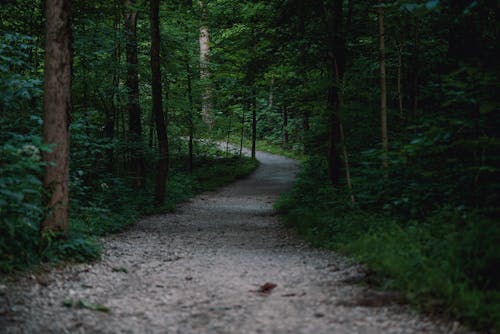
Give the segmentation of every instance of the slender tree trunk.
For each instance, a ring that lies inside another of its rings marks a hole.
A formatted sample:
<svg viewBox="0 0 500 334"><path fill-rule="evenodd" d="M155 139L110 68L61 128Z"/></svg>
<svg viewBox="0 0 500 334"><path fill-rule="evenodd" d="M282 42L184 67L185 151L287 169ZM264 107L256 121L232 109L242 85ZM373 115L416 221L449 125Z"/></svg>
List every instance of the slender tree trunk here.
<svg viewBox="0 0 500 334"><path fill-rule="evenodd" d="M251 156L254 160L256 157L256 138L257 134L256 131L257 125L256 108L257 110L256 101L256 92L254 88L252 88L251 108L252 110L252 139Z"/></svg>
<svg viewBox="0 0 500 334"><path fill-rule="evenodd" d="M193 104L192 81L192 74L189 62L189 57L187 57L186 60L187 85L187 90L189 107L188 124L189 128L188 157L188 170L191 172L193 168L193 148L194 126Z"/></svg>
<svg viewBox="0 0 500 334"><path fill-rule="evenodd" d="M382 0L378 0L378 5L377 9L378 19L379 43L379 53L380 75L380 96L381 124L382 146L382 163L384 168L388 168L388 138L387 115L387 104L386 81L385 49L384 24L383 19L383 15Z"/></svg>
<svg viewBox="0 0 500 334"><path fill-rule="evenodd" d="M120 74L119 70L121 53L120 48L120 42L116 37L119 27L120 17L118 12L115 14L113 26L115 33L114 48L111 55L113 64L112 92L110 97L111 103L111 107L106 109L104 131L104 135L109 141L111 143L114 137L116 118L118 110L117 103L117 99L119 99L119 90ZM111 173L113 172L114 162L114 152L113 147L107 148L107 171Z"/></svg>
<svg viewBox="0 0 500 334"><path fill-rule="evenodd" d="M244 136L245 118L245 111L243 108L242 113L241 120L240 141L239 156L241 159L242 155L243 145Z"/></svg>
<svg viewBox="0 0 500 334"><path fill-rule="evenodd" d="M205 124L207 124L210 129L213 125L212 106L212 94L210 80L209 60L210 52L210 35L207 23L207 11L205 1L199 1L201 12L201 22L199 32L199 44L200 52L199 56L200 62L200 78L204 86L202 94L202 118Z"/></svg>
<svg viewBox="0 0 500 334"><path fill-rule="evenodd" d="M400 44L398 48L398 60L397 81L398 101L399 113L400 111L400 117L403 118L404 116L403 104L402 85L402 63L403 45L403 41L401 38L400 43Z"/></svg>
<svg viewBox="0 0 500 334"><path fill-rule="evenodd" d="M272 107L273 109L274 99L274 84L275 80L274 77L272 77L270 86L268 102L268 109L271 113Z"/></svg>
<svg viewBox="0 0 500 334"><path fill-rule="evenodd" d="M48 232L59 232L66 233L68 229L68 198L69 156L69 128L71 109L72 50L71 41L71 25L70 21L71 9L71 0L46 0L46 27L44 88L43 143L53 145L51 152L43 151L43 159L46 164L43 181L43 185L45 193L44 202L47 210L43 220L40 225L41 236Z"/></svg>
<svg viewBox="0 0 500 334"><path fill-rule="evenodd" d="M131 166L136 178L136 187L141 189L144 185L145 165L144 156L142 150L142 134L141 113L139 103L139 87L138 68L137 45L137 38L136 34L137 26L137 20L138 14L136 9L129 8L136 3L132 0L125 0L126 10L125 16L126 34L127 40L126 47L127 69L127 76L126 85L128 89L129 130L129 141L131 148Z"/></svg>
<svg viewBox="0 0 500 334"><path fill-rule="evenodd" d="M282 117L283 123L282 127L283 131L283 146L284 148L288 148L289 141L288 124L288 110L284 103L282 107Z"/></svg>
<svg viewBox="0 0 500 334"><path fill-rule="evenodd" d="M154 202L155 207L161 206L164 202L166 190L166 184L168 176L169 161L168 142L167 132L162 107L162 87L161 78L160 55L160 45L161 41L159 25L159 8L160 0L150 0L151 44L151 60L152 82L152 98L153 102L152 109L152 113L155 117L158 138L160 158L158 164L158 168L156 176Z"/></svg>
<svg viewBox="0 0 500 334"><path fill-rule="evenodd" d="M340 145L341 145L338 90L338 81L337 77L342 80L345 67L345 42L342 34L343 8L343 0L334 0L331 7L325 7L325 19L329 34L329 44L328 56L329 60L328 73L330 83L328 93L327 107L330 113L330 124L328 144L328 172L329 178L332 184L337 184L340 178L341 170Z"/></svg>
<svg viewBox="0 0 500 334"><path fill-rule="evenodd" d="M346 179L349 192L352 205L356 203L355 198L353 190L351 175L350 170L349 159L347 150L347 146L345 140L345 136L342 121L340 124L340 135L342 143L342 148L344 160Z"/></svg>
<svg viewBox="0 0 500 334"><path fill-rule="evenodd" d="M420 22L418 17L416 18L415 27L414 52L414 62L413 67L414 75L413 73L412 92L412 100L411 98L412 106L412 116L414 120L416 120L417 114L418 103L419 85L419 73L420 69L419 58L420 31Z"/></svg>

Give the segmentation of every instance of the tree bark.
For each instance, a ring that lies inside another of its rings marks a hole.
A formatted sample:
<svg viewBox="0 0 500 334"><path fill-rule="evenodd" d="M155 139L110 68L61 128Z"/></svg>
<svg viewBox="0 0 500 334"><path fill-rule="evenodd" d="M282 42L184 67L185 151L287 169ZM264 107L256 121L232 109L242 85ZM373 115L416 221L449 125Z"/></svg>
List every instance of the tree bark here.
<svg viewBox="0 0 500 334"><path fill-rule="evenodd" d="M210 82L209 57L210 55L210 35L207 23L207 11L205 1L199 1L201 12L201 22L199 30L199 44L200 52L199 56L200 64L200 78L204 86L202 94L202 118L205 124L207 124L210 129L213 125L212 106L212 94Z"/></svg>
<svg viewBox="0 0 500 334"><path fill-rule="evenodd" d="M283 126L282 124L283 132L283 146L284 148L288 148L289 141L288 124L288 110L284 104L283 103L282 110L282 114Z"/></svg>
<svg viewBox="0 0 500 334"><path fill-rule="evenodd" d="M44 203L47 209L43 220L40 225L41 236L48 232L59 232L66 233L68 229L68 204L69 150L69 128L71 109L72 50L71 43L72 39L70 18L71 10L71 0L46 0L46 26L44 87L43 140L44 144L53 144L52 152L43 152L43 159L46 164L43 180L44 194Z"/></svg>
<svg viewBox="0 0 500 334"><path fill-rule="evenodd" d="M412 106L412 116L415 121L417 117L418 102L419 86L419 73L420 69L419 58L420 31L420 21L418 17L416 17L415 26L414 49L413 70L412 93L411 100Z"/></svg>
<svg viewBox="0 0 500 334"><path fill-rule="evenodd" d="M129 144L131 148L131 168L136 179L136 187L141 189L144 185L145 165L144 156L142 150L142 134L141 113L139 103L139 87L138 68L137 45L137 38L136 34L137 28L137 19L138 15L137 10L130 7L135 4L135 0L125 0L126 9L125 18L126 47L127 69L127 76L126 85L128 89L129 132Z"/></svg>
<svg viewBox="0 0 500 334"><path fill-rule="evenodd" d="M245 120L245 109L242 109L241 121L240 136L240 142L239 155L240 159L242 157L243 145L244 138Z"/></svg>
<svg viewBox="0 0 500 334"><path fill-rule="evenodd" d="M329 37L328 50L328 56L329 62L328 66L329 84L327 106L330 113L330 125L328 143L328 153L327 157L329 178L332 184L338 184L340 179L341 169L340 147L341 143L340 128L339 101L338 82L342 80L345 68L345 42L342 34L343 4L343 0L334 0L331 7L325 8L325 19Z"/></svg>
<svg viewBox="0 0 500 334"><path fill-rule="evenodd" d="M387 114L387 104L386 81L385 47L384 27L383 16L382 0L378 0L378 5L377 10L378 20L379 42L379 53L380 75L380 96L381 124L382 146L382 162L383 168L388 168L388 137Z"/></svg>
<svg viewBox="0 0 500 334"><path fill-rule="evenodd" d="M254 88L252 88L251 106L252 112L252 141L251 154L251 158L256 159L256 135L257 137L256 130L257 125L256 108L257 110L256 101L256 92Z"/></svg>
<svg viewBox="0 0 500 334"><path fill-rule="evenodd" d="M160 46L161 40L159 24L159 0L150 0L150 7L151 41L151 61L152 83L152 113L154 114L158 140L160 157L158 163L158 168L156 176L154 202L155 207L161 206L164 202L166 190L166 184L168 176L169 161L168 142L168 137L162 107L162 87L161 78L160 55Z"/></svg>
<svg viewBox="0 0 500 334"><path fill-rule="evenodd" d="M192 74L189 62L189 57L186 57L186 63L187 85L187 91L189 107L188 123L189 129L188 153L188 170L191 172L193 168L193 148L194 126L193 104L192 81Z"/></svg>
<svg viewBox="0 0 500 334"><path fill-rule="evenodd" d="M398 101L398 105L401 119L402 118L404 117L403 101L402 88L402 69L403 63L402 65L403 44L403 40L401 37L400 44L398 47L398 60L397 81L397 85Z"/></svg>

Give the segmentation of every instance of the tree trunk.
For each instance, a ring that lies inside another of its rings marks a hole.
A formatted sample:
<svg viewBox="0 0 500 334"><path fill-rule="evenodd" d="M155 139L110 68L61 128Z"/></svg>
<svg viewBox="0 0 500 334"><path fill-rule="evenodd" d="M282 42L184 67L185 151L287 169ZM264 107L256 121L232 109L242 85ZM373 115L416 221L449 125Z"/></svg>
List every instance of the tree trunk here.
<svg viewBox="0 0 500 334"><path fill-rule="evenodd" d="M202 94L202 118L205 124L207 124L210 129L213 125L212 106L212 95L210 81L209 61L210 51L210 38L209 29L207 25L207 10L204 1L199 1L201 12L201 23L199 31L199 44L200 52L199 56L200 64L200 78L204 86Z"/></svg>
<svg viewBox="0 0 500 334"><path fill-rule="evenodd" d="M66 233L68 229L68 198L69 156L69 128L71 109L72 50L71 42L70 1L60 0L46 0L46 30L44 88L43 143L53 145L51 152L43 152L43 159L46 164L43 180L43 186L45 191L44 202L47 209L46 214L40 225L41 236L48 232L59 232Z"/></svg>
<svg viewBox="0 0 500 334"><path fill-rule="evenodd" d="M398 105L401 119L402 118L404 117L403 103L402 86L402 65L403 43L403 39L401 38L399 47L398 48L398 60L397 81L397 85L398 101Z"/></svg>
<svg viewBox="0 0 500 334"><path fill-rule="evenodd" d="M189 57L186 57L186 63L187 85L187 91L189 107L188 123L189 129L188 155L188 170L191 172L193 168L193 148L194 126L193 104L192 81L192 75L190 66L189 61Z"/></svg>
<svg viewBox="0 0 500 334"><path fill-rule="evenodd" d="M157 131L160 157L158 164L158 168L156 176L154 202L154 206L159 207L164 203L169 164L168 140L166 127L162 107L162 86L161 79L160 56L160 45L161 41L159 23L159 6L160 0L150 0L150 7L151 41L151 61L152 83L152 113L154 114Z"/></svg>
<svg viewBox="0 0 500 334"><path fill-rule="evenodd" d="M252 138L251 157L256 160L256 128L257 124L256 109L257 109L256 102L256 93L255 89L252 89L251 105L252 111Z"/></svg>
<svg viewBox="0 0 500 334"><path fill-rule="evenodd" d="M268 108L269 112L271 112L273 107L274 101L274 83L275 81L274 77L272 77L270 86L268 102Z"/></svg>
<svg viewBox="0 0 500 334"><path fill-rule="evenodd" d="M283 146L284 148L288 148L289 141L288 124L288 111L285 105L283 103L282 110L282 114L283 126L282 124L283 132Z"/></svg>
<svg viewBox="0 0 500 334"><path fill-rule="evenodd" d="M139 87L138 68L137 45L137 38L136 34L137 26L137 10L129 8L136 3L132 0L125 0L126 9L125 18L126 47L127 69L127 77L126 84L128 91L129 130L129 144L131 148L131 168L136 179L136 187L141 189L144 185L145 163L142 148L142 134L141 115L139 103Z"/></svg>
<svg viewBox="0 0 500 334"><path fill-rule="evenodd" d="M345 43L342 33L343 7L343 0L334 0L331 7L325 8L325 18L327 27L329 32L328 55L329 62L328 66L329 84L327 106L330 113L330 124L328 144L328 172L329 178L332 184L337 184L340 178L341 170L340 145L341 145L340 126L338 82L342 80L345 68Z"/></svg>
<svg viewBox="0 0 500 334"><path fill-rule="evenodd" d="M419 89L419 70L420 72L419 65L419 53L420 35L419 37L420 23L418 16L415 23L415 30L414 49L413 70L412 93L411 99L412 107L412 116L415 121L417 117L418 100Z"/></svg>
<svg viewBox="0 0 500 334"><path fill-rule="evenodd" d="M378 5L377 9L378 19L379 43L379 53L380 75L380 96L381 124L382 146L382 160L383 168L388 168L388 159L387 155L388 151L388 139L387 116L387 104L386 81L385 49L384 27L383 16L382 0L378 0Z"/></svg>
<svg viewBox="0 0 500 334"><path fill-rule="evenodd" d="M242 157L243 145L244 137L245 119L245 109L242 109L241 121L240 138L240 142L239 155L240 159Z"/></svg>

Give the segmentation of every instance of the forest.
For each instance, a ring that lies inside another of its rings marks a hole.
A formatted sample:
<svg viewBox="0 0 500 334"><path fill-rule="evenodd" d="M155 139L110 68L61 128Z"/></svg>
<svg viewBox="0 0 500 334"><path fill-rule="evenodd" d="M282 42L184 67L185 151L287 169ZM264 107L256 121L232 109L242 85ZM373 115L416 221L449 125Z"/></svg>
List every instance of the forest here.
<svg viewBox="0 0 500 334"><path fill-rule="evenodd" d="M353 258L368 266L368 284L401 292L409 303L423 312L444 314L480 330L500 330L500 128L499 106L500 40L499 2L492 0L394 0L390 1L316 0L167 0L71 0L5 0L0 4L0 279L44 263L95 261L101 257L100 237L127 230L141 217L174 211L178 203L246 176L259 167L255 151L265 151L299 160L302 167L290 191L283 193L273 207L282 222L316 247L325 248Z"/></svg>

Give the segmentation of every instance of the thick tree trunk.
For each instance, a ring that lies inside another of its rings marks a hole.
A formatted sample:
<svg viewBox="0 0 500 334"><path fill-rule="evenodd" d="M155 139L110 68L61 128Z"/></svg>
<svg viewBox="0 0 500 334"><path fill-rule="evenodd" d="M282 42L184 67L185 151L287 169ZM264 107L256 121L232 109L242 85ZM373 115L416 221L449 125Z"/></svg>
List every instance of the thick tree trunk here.
<svg viewBox="0 0 500 334"><path fill-rule="evenodd" d="M168 176L169 161L168 142L167 132L162 107L162 86L161 79L160 56L160 41L161 43L159 24L159 0L150 0L151 44L151 60L152 82L152 101L153 99L152 112L155 117L160 155L156 177L155 187L154 204L157 208L164 203L166 188L166 184Z"/></svg>
<svg viewBox="0 0 500 334"><path fill-rule="evenodd" d="M137 26L137 10L130 8L134 3L133 0L125 0L126 9L125 18L125 31L127 39L126 46L127 70L127 76L126 85L128 89L129 132L129 141L131 149L131 165L136 181L136 187L141 188L144 186L145 165L144 156L142 150L142 132L141 115L139 103L139 87L138 68L137 45L137 38L136 34Z"/></svg>
<svg viewBox="0 0 500 334"><path fill-rule="evenodd" d="M379 53L380 75L380 94L381 126L382 148L382 163L384 168L388 168L388 159L387 155L388 151L388 137L387 114L387 104L386 81L385 47L384 27L382 1L378 0L378 5L377 9L378 19L379 43Z"/></svg>
<svg viewBox="0 0 500 334"><path fill-rule="evenodd" d="M205 124L207 124L210 128L213 126L212 105L212 94L210 82L209 57L210 55L210 36L209 29L207 25L207 10L204 1L199 1L201 12L201 22L199 32L199 44L200 52L199 56L200 64L200 78L204 86L202 94L202 118Z"/></svg>
<svg viewBox="0 0 500 334"><path fill-rule="evenodd" d="M47 209L46 214L40 226L40 231L42 236L47 232L61 232L66 233L68 228L68 198L69 154L69 128L71 109L72 50L71 42L70 1L66 0L46 0L46 30L44 88L43 143L53 145L51 152L43 152L43 159L46 163L43 184L45 192L44 201Z"/></svg>

